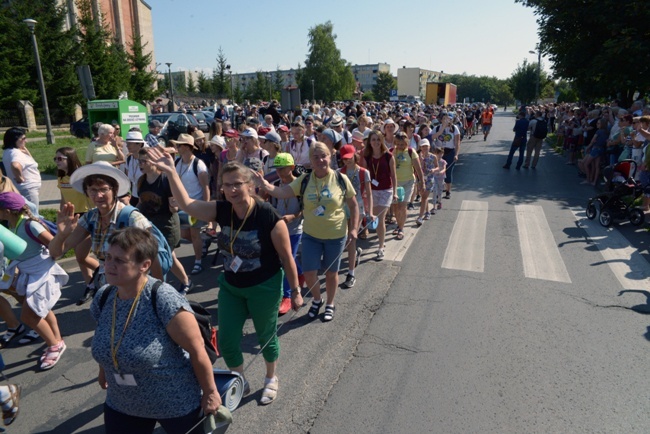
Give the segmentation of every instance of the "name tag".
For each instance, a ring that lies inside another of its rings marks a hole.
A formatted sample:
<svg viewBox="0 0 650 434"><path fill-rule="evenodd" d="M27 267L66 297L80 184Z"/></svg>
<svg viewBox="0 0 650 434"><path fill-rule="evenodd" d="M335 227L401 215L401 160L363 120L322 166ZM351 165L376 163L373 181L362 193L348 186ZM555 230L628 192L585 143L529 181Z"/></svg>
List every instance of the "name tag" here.
<svg viewBox="0 0 650 434"><path fill-rule="evenodd" d="M132 387L137 386L137 384L135 380L134 375L130 374L119 374L115 373L114 376L115 379L117 384L121 386L128 386Z"/></svg>
<svg viewBox="0 0 650 434"><path fill-rule="evenodd" d="M379 186L379 182L375 179L374 178L371 182L372 185L376 187Z"/></svg>
<svg viewBox="0 0 650 434"><path fill-rule="evenodd" d="M325 209L322 205L318 207L313 211L313 214L316 216L323 216L324 214Z"/></svg>
<svg viewBox="0 0 650 434"><path fill-rule="evenodd" d="M241 266L243 262L242 259L237 256L235 256L231 262L230 265L231 270L235 273L236 273Z"/></svg>

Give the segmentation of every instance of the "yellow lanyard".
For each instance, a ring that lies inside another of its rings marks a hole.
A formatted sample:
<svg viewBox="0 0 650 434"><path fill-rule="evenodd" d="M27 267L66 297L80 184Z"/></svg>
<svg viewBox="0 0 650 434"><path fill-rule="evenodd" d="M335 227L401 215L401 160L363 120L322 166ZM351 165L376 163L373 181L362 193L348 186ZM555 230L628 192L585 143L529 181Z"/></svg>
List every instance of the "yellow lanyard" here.
<svg viewBox="0 0 650 434"><path fill-rule="evenodd" d="M147 282L146 279L143 284L133 302L127 317L119 340L115 346L114 342L115 338L116 318L116 304L118 296L116 291L113 304L113 312L111 332L111 353L115 369L119 374L119 367L117 359L117 353L121 344L123 338L127 327L130 323L131 317L138 303L140 297Z"/></svg>
<svg viewBox="0 0 650 434"><path fill-rule="evenodd" d="M13 229L13 233L16 234L17 234L17 230L20 225L24 220L24 216L22 215L21 215L18 220L15 227Z"/></svg>
<svg viewBox="0 0 650 434"><path fill-rule="evenodd" d="M249 204L247 212L239 228L233 238L234 220L234 207L231 207L231 216L230 248L231 255L235 256L234 255L233 246L236 239L246 222L253 208L253 204Z"/></svg>
<svg viewBox="0 0 650 434"><path fill-rule="evenodd" d="M314 174L313 179L316 190L317 200L319 204L321 200L321 198L322 189L325 185L325 182L319 186L317 180L317 178Z"/></svg>

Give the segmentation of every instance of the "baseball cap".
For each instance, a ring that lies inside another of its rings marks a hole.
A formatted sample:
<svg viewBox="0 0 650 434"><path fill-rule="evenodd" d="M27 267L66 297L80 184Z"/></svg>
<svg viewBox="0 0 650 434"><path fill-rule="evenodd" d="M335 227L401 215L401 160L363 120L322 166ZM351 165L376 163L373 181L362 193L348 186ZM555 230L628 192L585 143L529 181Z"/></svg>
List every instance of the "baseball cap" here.
<svg viewBox="0 0 650 434"><path fill-rule="evenodd" d="M275 158L273 163L272 168L280 168L285 167L294 166L295 164L293 157L290 153L278 153Z"/></svg>
<svg viewBox="0 0 650 434"><path fill-rule="evenodd" d="M254 171L257 172L261 171L263 168L263 162L258 158L255 157L251 158L246 158L244 161L244 165Z"/></svg>
<svg viewBox="0 0 650 434"><path fill-rule="evenodd" d="M277 128L278 131L289 132L289 128L285 125L282 125Z"/></svg>
<svg viewBox="0 0 650 434"><path fill-rule="evenodd" d="M339 151L341 159L353 158L356 152L355 148L351 145L346 145L341 147Z"/></svg>
<svg viewBox="0 0 650 434"><path fill-rule="evenodd" d="M228 129L224 134L225 137L232 138L237 138L239 137L239 133L237 130L233 129Z"/></svg>
<svg viewBox="0 0 650 434"><path fill-rule="evenodd" d="M255 129L248 127L250 128L246 128L240 135L243 137L247 137L258 138L258 135Z"/></svg>
<svg viewBox="0 0 650 434"><path fill-rule="evenodd" d="M160 121L156 120L153 120L149 122L148 127L150 128L154 127L159 128L157 127L162 127L163 125Z"/></svg>
<svg viewBox="0 0 650 434"><path fill-rule="evenodd" d="M281 138L278 133L277 133L273 131L268 131L270 132L266 133L265 138L268 142L269 141L276 143L280 143L281 142Z"/></svg>
<svg viewBox="0 0 650 434"><path fill-rule="evenodd" d="M354 141L363 142L364 138L364 133L361 133L361 132L357 130L352 133L352 141Z"/></svg>

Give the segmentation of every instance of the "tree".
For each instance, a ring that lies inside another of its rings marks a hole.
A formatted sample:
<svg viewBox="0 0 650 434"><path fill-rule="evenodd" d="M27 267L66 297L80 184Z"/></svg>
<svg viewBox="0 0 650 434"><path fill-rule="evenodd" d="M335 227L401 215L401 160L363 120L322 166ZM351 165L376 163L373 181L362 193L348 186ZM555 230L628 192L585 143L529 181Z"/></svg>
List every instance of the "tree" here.
<svg viewBox="0 0 650 434"><path fill-rule="evenodd" d="M282 75L278 66L275 73L273 75L273 99L280 100L282 91L285 86L284 80Z"/></svg>
<svg viewBox="0 0 650 434"><path fill-rule="evenodd" d="M141 36L134 27L133 32L133 41L129 46L131 51L127 55L131 69L131 77L130 82L131 92L130 99L137 101L141 101L145 102L154 100L154 83L156 83L157 72L149 70L152 59L152 52L145 53L146 44L142 44Z"/></svg>
<svg viewBox="0 0 650 434"><path fill-rule="evenodd" d="M309 33L309 52L304 68L299 75L299 85L302 95L311 95L312 85L311 80L314 80L315 98L327 101L350 99L356 85L350 64L341 58L340 50L336 46L335 40L337 36L333 34L333 24L329 21L310 28Z"/></svg>
<svg viewBox="0 0 650 434"><path fill-rule="evenodd" d="M93 16L90 0L79 0L77 4L79 13L78 30L81 52L81 59L80 64L88 64L92 74L96 97L100 99L116 99L122 91L130 91L130 81L131 73L126 53L122 45L113 39L102 17L98 23Z"/></svg>
<svg viewBox="0 0 650 434"><path fill-rule="evenodd" d="M49 108L53 112L61 110L69 114L73 113L74 104L82 101L81 90L75 69L76 45L74 38L74 31L62 31L66 15L65 8L57 6L59 2L55 0L44 0L37 2L29 0L14 0L0 7L0 72L0 109L15 109L18 100L29 100L39 111L42 104L29 28L21 21L27 18L35 19L38 23L35 28Z"/></svg>
<svg viewBox="0 0 650 434"><path fill-rule="evenodd" d="M368 91L362 94L362 101L377 101L377 99L374 94L373 91Z"/></svg>
<svg viewBox="0 0 650 434"><path fill-rule="evenodd" d="M510 78L510 87L515 98L525 104L535 101L536 97L535 90L537 79L537 68L536 63L529 63L524 59L523 64L518 66Z"/></svg>
<svg viewBox="0 0 650 434"><path fill-rule="evenodd" d="M211 82L203 71L200 71L198 76L197 81L198 92L202 94L206 94L211 92L212 89Z"/></svg>
<svg viewBox="0 0 650 434"><path fill-rule="evenodd" d="M580 97L584 99L592 99L605 96L620 97L624 106L629 106L636 91L646 95L650 89L650 45L650 10L645 2L634 1L626 2L611 0L586 0L568 3L560 0L514 0L535 10L539 27L541 49L552 61L555 77L571 80Z"/></svg>
<svg viewBox="0 0 650 434"><path fill-rule="evenodd" d="M221 47L219 47L217 59L217 67L214 71L213 78L213 90L216 94L218 98L226 98L229 94L229 78L225 75L227 75L227 60L223 51Z"/></svg>
<svg viewBox="0 0 650 434"><path fill-rule="evenodd" d="M378 101L388 101L390 96L390 91L393 89L397 89L397 84L395 78L388 72L379 72L376 83L373 87L372 92Z"/></svg>

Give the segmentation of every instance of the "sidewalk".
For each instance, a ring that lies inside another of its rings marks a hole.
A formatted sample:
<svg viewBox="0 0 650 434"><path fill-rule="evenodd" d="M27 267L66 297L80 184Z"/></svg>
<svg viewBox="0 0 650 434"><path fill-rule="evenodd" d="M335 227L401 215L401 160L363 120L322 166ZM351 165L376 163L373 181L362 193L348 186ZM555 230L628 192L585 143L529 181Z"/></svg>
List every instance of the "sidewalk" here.
<svg viewBox="0 0 650 434"><path fill-rule="evenodd" d="M57 186L57 176L41 173L42 183L39 198L39 209L59 209L61 197L60 192Z"/></svg>

